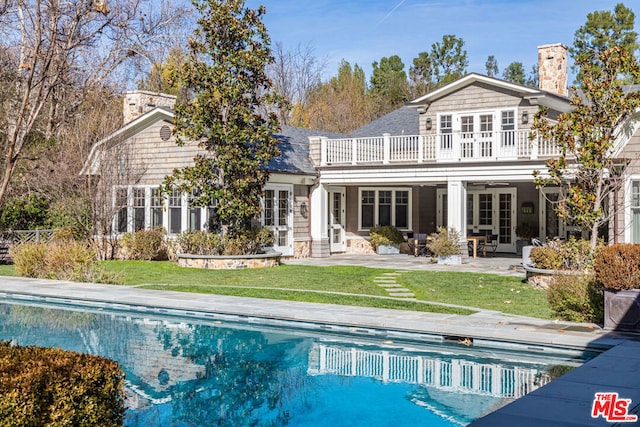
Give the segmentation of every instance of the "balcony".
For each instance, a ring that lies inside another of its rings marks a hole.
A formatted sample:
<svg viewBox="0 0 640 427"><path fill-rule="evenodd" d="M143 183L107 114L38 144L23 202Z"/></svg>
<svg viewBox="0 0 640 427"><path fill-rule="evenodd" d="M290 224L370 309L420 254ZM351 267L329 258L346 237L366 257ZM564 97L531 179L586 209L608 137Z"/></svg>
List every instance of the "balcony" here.
<svg viewBox="0 0 640 427"><path fill-rule="evenodd" d="M538 139L530 140L530 130L504 131L465 133L458 132L427 135L410 135L394 136L387 134L376 137L331 139L321 138L321 166L338 165L404 164L450 162L476 162L522 160L533 160L558 156L561 152L555 143Z"/></svg>

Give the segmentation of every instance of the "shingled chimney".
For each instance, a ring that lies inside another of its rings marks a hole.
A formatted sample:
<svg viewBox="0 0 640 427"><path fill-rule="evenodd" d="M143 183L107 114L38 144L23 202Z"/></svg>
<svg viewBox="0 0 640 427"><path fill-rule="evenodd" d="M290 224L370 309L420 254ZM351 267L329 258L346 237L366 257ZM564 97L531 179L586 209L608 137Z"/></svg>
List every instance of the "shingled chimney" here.
<svg viewBox="0 0 640 427"><path fill-rule="evenodd" d="M568 86L568 50L567 46L561 43L557 43L538 46L539 87L539 89L565 97L569 97Z"/></svg>

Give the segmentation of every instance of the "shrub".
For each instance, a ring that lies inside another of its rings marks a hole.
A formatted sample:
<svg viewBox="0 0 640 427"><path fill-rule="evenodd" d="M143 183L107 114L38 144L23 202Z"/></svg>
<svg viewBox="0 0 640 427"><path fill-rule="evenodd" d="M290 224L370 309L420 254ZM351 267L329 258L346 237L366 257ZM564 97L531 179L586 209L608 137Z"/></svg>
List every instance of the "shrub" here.
<svg viewBox="0 0 640 427"><path fill-rule="evenodd" d="M240 231L233 235L227 235L223 237L216 233L201 231L195 231L182 233L178 240L181 252L184 253L200 255L242 255L255 254L261 252L264 248L273 244L275 240L272 232L267 228L263 227Z"/></svg>
<svg viewBox="0 0 640 427"><path fill-rule="evenodd" d="M124 373L115 361L96 356L48 348L11 346L6 342L0 342L0 417L3 426L29 426L44 425L52 427L75 425L80 426L121 426L124 420Z"/></svg>
<svg viewBox="0 0 640 427"><path fill-rule="evenodd" d="M11 257L13 261L15 270L20 276L36 278L39 277L43 277L45 273L45 263L47 250L45 244L26 243L21 245L16 246L11 249Z"/></svg>
<svg viewBox="0 0 640 427"><path fill-rule="evenodd" d="M147 261L163 259L167 259L167 249L164 240L164 231L160 227L148 230L140 230L133 233L127 233L122 238L122 244L126 252L127 259L134 260L147 260Z"/></svg>
<svg viewBox="0 0 640 427"><path fill-rule="evenodd" d="M603 248L595 259L594 268L596 279L604 288L612 290L640 289L640 244L615 244Z"/></svg>
<svg viewBox="0 0 640 427"><path fill-rule="evenodd" d="M559 274L554 276L547 293L547 297L553 314L564 320L576 322L585 322L602 323L604 318L604 298L602 288L595 279L594 275L567 275Z"/></svg>
<svg viewBox="0 0 640 427"><path fill-rule="evenodd" d="M369 230L370 238L370 242L375 251L379 245L389 245L400 244L404 242L404 237L402 233L399 229L394 226L388 225L383 226L377 225L373 227Z"/></svg>
<svg viewBox="0 0 640 427"><path fill-rule="evenodd" d="M461 249L460 246L460 234L453 228L439 227L437 232L431 235L431 241L427 243L427 248L437 256L443 256L456 255L460 254Z"/></svg>
<svg viewBox="0 0 640 427"><path fill-rule="evenodd" d="M540 246L532 248L530 255L530 258L533 264L537 268L551 270L557 270L561 268L562 264L562 260L559 252L554 248L550 246Z"/></svg>
<svg viewBox="0 0 640 427"><path fill-rule="evenodd" d="M221 255L224 250L223 240L220 234L202 231L190 231L181 234L178 239L178 243L180 248L180 252L185 253L199 255Z"/></svg>
<svg viewBox="0 0 640 427"><path fill-rule="evenodd" d="M52 241L51 243L45 244L26 243L15 247L12 251L12 258L15 266L16 272L22 276L27 277L84 282L110 283L115 284L119 283L119 278L114 273L108 273L101 268L98 262L95 250L80 242L72 241Z"/></svg>
<svg viewBox="0 0 640 427"><path fill-rule="evenodd" d="M594 259L604 246L604 242L599 240L594 252L591 251L591 246L590 241L583 239L577 239L572 236L568 241L562 242L553 242L541 247L534 247L531 252L530 257L535 267L543 269L556 270L587 271L591 271L593 268Z"/></svg>

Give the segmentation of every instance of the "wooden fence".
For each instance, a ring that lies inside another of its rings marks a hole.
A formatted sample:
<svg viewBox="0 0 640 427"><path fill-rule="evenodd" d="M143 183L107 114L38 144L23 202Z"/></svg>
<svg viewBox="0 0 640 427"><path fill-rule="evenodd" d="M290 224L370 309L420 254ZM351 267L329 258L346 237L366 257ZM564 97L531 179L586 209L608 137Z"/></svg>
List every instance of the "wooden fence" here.
<svg viewBox="0 0 640 427"><path fill-rule="evenodd" d="M41 230L38 229L34 230L10 230L0 231L0 246L8 246L17 245L25 243L48 243L58 230Z"/></svg>

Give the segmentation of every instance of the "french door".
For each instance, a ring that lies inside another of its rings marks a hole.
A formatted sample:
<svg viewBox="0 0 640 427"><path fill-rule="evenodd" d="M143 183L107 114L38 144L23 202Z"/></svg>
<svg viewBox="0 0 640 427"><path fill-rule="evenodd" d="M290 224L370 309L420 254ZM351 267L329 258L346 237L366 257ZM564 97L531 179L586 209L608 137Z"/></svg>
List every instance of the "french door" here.
<svg viewBox="0 0 640 427"><path fill-rule="evenodd" d="M329 187L329 231L330 249L331 253L342 252L346 251L345 215L345 187Z"/></svg>
<svg viewBox="0 0 640 427"><path fill-rule="evenodd" d="M264 192L263 209L262 217L264 226L268 228L273 232L275 239L274 246L274 250L280 252L285 256L293 256L293 224L292 193L292 186L288 185L267 185Z"/></svg>
<svg viewBox="0 0 640 427"><path fill-rule="evenodd" d="M467 220L468 228L467 232L498 235L496 251L508 253L516 251L515 240L515 227L517 219L516 202L517 192L515 188L494 188L496 189L474 190L470 190L467 195Z"/></svg>

